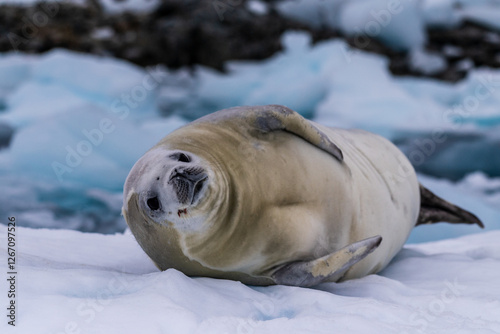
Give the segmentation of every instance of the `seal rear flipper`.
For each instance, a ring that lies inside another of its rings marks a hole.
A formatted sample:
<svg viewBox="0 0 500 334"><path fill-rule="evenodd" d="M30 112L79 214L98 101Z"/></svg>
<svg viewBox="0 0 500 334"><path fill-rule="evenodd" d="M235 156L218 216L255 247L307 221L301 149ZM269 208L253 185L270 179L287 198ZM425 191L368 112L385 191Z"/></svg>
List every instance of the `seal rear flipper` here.
<svg viewBox="0 0 500 334"><path fill-rule="evenodd" d="M285 265L273 273L271 277L276 284L305 287L310 287L326 281L336 281L342 277L349 268L364 258L379 246L382 240L382 236L375 236L351 244L335 252L314 260L293 262Z"/></svg>
<svg viewBox="0 0 500 334"><path fill-rule="evenodd" d="M431 191L420 184L421 204L420 211L416 225L429 224L440 222L471 224L476 224L483 228L484 226L480 219L473 214L443 199L431 192Z"/></svg>

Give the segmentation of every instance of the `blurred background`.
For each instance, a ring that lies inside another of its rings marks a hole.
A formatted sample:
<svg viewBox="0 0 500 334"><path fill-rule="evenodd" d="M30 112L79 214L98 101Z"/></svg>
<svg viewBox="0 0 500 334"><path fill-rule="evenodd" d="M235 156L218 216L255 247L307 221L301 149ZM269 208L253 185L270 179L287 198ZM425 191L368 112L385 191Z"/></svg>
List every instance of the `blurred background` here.
<svg viewBox="0 0 500 334"><path fill-rule="evenodd" d="M488 0L205 0L71 0L64 1L0 0L0 221L5 224L7 216L15 216L19 225L37 228L59 228L102 233L124 232L126 225L121 214L123 182L135 161L166 134L196 118L223 108L239 105L284 104L312 120L331 126L362 128L385 136L402 149L418 171L421 182L438 194L476 213L490 230L500 228L500 34L500 1ZM476 226L438 225L416 228L409 242L421 242L480 232Z"/></svg>

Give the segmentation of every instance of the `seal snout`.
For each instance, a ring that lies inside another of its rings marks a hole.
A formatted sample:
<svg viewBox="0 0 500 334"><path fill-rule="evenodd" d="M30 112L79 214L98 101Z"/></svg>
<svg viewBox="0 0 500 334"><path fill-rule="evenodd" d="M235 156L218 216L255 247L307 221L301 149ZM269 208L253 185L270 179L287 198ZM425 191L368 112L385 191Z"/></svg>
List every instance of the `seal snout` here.
<svg viewBox="0 0 500 334"><path fill-rule="evenodd" d="M208 176L204 169L199 166L195 166L185 167L181 166L173 169L168 183L172 185L178 199L181 204L193 205L199 198L205 187Z"/></svg>

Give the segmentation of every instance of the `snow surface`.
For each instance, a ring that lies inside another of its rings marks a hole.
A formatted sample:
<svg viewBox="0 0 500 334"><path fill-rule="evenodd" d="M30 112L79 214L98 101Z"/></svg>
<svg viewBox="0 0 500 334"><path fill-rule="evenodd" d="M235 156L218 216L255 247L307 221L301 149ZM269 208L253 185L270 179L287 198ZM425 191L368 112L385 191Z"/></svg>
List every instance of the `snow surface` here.
<svg viewBox="0 0 500 334"><path fill-rule="evenodd" d="M75 231L17 228L17 267L17 319L15 328L7 325L5 319L0 323L1 333L242 333L445 333L498 333L500 329L500 286L498 282L500 271L500 231L481 233L460 238L416 245L405 246L388 267L379 274L340 283L322 284L313 289L281 286L261 287L246 286L238 282L205 278L190 278L175 270L158 271L130 234L107 235L83 233ZM6 227L0 224L0 262L6 263ZM6 280L1 279L0 291L7 291ZM2 293L2 305L6 305L7 297Z"/></svg>

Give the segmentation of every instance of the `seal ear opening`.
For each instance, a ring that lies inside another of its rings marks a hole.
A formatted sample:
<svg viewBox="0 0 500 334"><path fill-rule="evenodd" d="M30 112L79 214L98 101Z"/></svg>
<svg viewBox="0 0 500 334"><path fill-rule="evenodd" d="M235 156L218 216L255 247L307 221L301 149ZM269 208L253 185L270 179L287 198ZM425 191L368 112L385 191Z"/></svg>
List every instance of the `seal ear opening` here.
<svg viewBox="0 0 500 334"><path fill-rule="evenodd" d="M311 261L302 261L289 263L279 269L270 276L276 284L305 287L311 287L327 281L337 281L355 264L360 261L377 248L382 241L382 237L378 235L373 237L353 243L335 252Z"/></svg>

